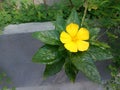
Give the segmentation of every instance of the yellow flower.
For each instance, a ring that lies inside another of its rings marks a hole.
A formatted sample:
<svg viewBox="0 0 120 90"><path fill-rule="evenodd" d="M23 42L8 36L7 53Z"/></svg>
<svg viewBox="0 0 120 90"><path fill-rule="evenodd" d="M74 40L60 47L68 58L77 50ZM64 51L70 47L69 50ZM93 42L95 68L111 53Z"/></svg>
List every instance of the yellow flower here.
<svg viewBox="0 0 120 90"><path fill-rule="evenodd" d="M89 38L89 31L85 28L80 28L79 30L79 26L77 24L73 23L72 23L66 26L66 33L64 30L60 35L60 40L64 45L65 48L71 52L86 51L89 47L89 42L85 41L86 40L90 39Z"/></svg>

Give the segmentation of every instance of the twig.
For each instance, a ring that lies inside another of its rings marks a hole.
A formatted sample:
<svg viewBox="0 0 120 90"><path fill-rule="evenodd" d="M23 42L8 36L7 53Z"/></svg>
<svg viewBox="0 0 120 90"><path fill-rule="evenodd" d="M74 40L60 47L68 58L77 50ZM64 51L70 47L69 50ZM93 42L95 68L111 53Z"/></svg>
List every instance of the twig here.
<svg viewBox="0 0 120 90"><path fill-rule="evenodd" d="M47 12L47 4L46 0L43 0L43 1Z"/></svg>
<svg viewBox="0 0 120 90"><path fill-rule="evenodd" d="M2 3L0 1L0 10L3 10Z"/></svg>
<svg viewBox="0 0 120 90"><path fill-rule="evenodd" d="M33 4L35 5L35 1L33 0Z"/></svg>
<svg viewBox="0 0 120 90"><path fill-rule="evenodd" d="M69 0L69 1L71 5L71 7L75 7L74 6L71 0Z"/></svg>
<svg viewBox="0 0 120 90"><path fill-rule="evenodd" d="M85 0L85 7L84 14L82 19L81 26L82 27L85 20L85 19L87 12L88 4L87 0Z"/></svg>

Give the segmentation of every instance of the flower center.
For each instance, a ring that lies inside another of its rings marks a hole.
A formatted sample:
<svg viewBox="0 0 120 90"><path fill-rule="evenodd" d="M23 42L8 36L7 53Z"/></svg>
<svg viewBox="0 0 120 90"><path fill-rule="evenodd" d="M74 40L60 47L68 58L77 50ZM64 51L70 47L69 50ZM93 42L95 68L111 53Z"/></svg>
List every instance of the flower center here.
<svg viewBox="0 0 120 90"><path fill-rule="evenodd" d="M72 41L74 42L78 41L78 40L77 36L73 36L75 37L72 37Z"/></svg>

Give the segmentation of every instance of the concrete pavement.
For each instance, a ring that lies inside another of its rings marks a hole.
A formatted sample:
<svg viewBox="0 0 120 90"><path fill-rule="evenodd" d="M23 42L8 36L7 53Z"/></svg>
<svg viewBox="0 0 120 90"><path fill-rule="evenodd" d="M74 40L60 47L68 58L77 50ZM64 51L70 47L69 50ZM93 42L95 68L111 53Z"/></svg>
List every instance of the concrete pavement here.
<svg viewBox="0 0 120 90"><path fill-rule="evenodd" d="M55 28L55 27L52 22L43 22L41 23L36 22L32 23L28 23L18 24L13 24L9 25L4 28L3 34L8 34L8 35L12 34L16 34L29 33L37 31L50 30L54 30Z"/></svg>
<svg viewBox="0 0 120 90"><path fill-rule="evenodd" d="M101 86L94 83L88 82L82 82L84 83L80 83L70 84L71 83L67 84L55 85L46 85L45 87L45 85L38 87L26 87L22 88L24 87L20 88L17 88L17 90L103 90L103 86L102 88Z"/></svg>

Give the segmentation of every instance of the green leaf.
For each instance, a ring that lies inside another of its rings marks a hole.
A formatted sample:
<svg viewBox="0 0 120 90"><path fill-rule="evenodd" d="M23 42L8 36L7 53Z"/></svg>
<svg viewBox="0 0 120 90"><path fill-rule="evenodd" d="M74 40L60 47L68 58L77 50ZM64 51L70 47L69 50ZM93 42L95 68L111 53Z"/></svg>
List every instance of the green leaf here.
<svg viewBox="0 0 120 90"><path fill-rule="evenodd" d="M78 15L75 9L73 9L67 21L67 25L71 23L75 23L79 25L80 25L80 23Z"/></svg>
<svg viewBox="0 0 120 90"><path fill-rule="evenodd" d="M5 86L1 89L4 90L8 90L8 88L9 87Z"/></svg>
<svg viewBox="0 0 120 90"><path fill-rule="evenodd" d="M109 48L111 47L106 43L97 41L92 41L91 43L92 45L97 46L104 49Z"/></svg>
<svg viewBox="0 0 120 90"><path fill-rule="evenodd" d="M75 82L76 77L78 73L78 71L74 65L70 62L66 62L68 63L65 63L65 70L66 74L70 80L71 82Z"/></svg>
<svg viewBox="0 0 120 90"><path fill-rule="evenodd" d="M119 37L116 35L112 32L107 32L108 37L110 38L117 39Z"/></svg>
<svg viewBox="0 0 120 90"><path fill-rule="evenodd" d="M95 46L90 46L89 50L88 51L88 52L94 60L95 61L99 61L103 60L112 59L113 57L109 49L105 49Z"/></svg>
<svg viewBox="0 0 120 90"><path fill-rule="evenodd" d="M44 73L44 78L46 78L50 76L54 75L61 71L62 68L64 64L64 60L62 58L61 60L57 62L50 65L46 65L46 67Z"/></svg>
<svg viewBox="0 0 120 90"><path fill-rule="evenodd" d="M32 36L37 39L47 44L54 45L59 45L60 42L59 37L59 33L57 31L53 30L49 30L47 31L42 31L33 33Z"/></svg>
<svg viewBox="0 0 120 90"><path fill-rule="evenodd" d="M11 90L16 90L16 87L12 87Z"/></svg>
<svg viewBox="0 0 120 90"><path fill-rule="evenodd" d="M90 38L91 40L95 40L97 37L100 31L100 28L91 28L89 29L90 33Z"/></svg>
<svg viewBox="0 0 120 90"><path fill-rule="evenodd" d="M71 59L73 64L74 64L76 68L85 74L89 79L93 81L98 82L100 83L101 79L98 71L97 70L92 58L91 57L88 53L84 52L85 53L78 53L73 55Z"/></svg>
<svg viewBox="0 0 120 90"><path fill-rule="evenodd" d="M60 32L60 33L65 30L65 22L62 16L61 15L57 15L57 17L55 25L56 30Z"/></svg>
<svg viewBox="0 0 120 90"><path fill-rule="evenodd" d="M90 12L93 8L94 10L98 9L99 6L102 1L98 0L88 0L88 9Z"/></svg>
<svg viewBox="0 0 120 90"><path fill-rule="evenodd" d="M62 54L61 56L60 52L58 52L58 47L56 46L45 45L39 49L35 54L32 59L33 62L41 63L46 64L50 64L54 63L58 61L62 58Z"/></svg>

